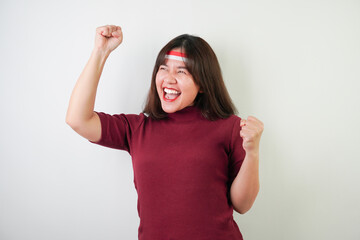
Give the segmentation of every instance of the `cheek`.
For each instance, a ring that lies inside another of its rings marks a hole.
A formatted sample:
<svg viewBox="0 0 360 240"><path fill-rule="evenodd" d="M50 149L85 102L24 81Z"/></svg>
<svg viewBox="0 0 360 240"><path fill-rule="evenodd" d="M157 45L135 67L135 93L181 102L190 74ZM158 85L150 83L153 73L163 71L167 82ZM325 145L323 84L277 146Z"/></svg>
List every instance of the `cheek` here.
<svg viewBox="0 0 360 240"><path fill-rule="evenodd" d="M157 74L155 80L155 82L157 89L161 88L162 82L160 77L159 74Z"/></svg>
<svg viewBox="0 0 360 240"><path fill-rule="evenodd" d="M186 87L188 92L192 94L190 95L194 95L196 96L199 91L199 87L191 80L192 81L188 81L188 83Z"/></svg>

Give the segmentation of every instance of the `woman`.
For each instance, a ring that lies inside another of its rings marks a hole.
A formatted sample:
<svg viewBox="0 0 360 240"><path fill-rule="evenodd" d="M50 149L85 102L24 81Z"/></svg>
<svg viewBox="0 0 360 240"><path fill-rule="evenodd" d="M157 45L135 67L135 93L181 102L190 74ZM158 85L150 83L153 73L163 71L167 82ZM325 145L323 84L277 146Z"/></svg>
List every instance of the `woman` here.
<svg viewBox="0 0 360 240"><path fill-rule="evenodd" d="M214 239L218 240L243 239L239 229L233 218L233 209L242 214L248 211L253 204L259 190L259 143L263 128L262 122L255 118L241 119L235 115L235 110L223 81L219 64L215 54L209 45L201 38L184 34L169 42L160 52L155 63L150 90L143 113L139 114L117 114L113 115L93 111L97 86L105 62L110 53L121 44L123 37L120 26L109 25L96 28L95 47L87 64L76 84L70 100L66 121L77 133L94 143L104 146L128 151L132 158L135 185L138 195L138 211L140 219L139 239Z"/></svg>

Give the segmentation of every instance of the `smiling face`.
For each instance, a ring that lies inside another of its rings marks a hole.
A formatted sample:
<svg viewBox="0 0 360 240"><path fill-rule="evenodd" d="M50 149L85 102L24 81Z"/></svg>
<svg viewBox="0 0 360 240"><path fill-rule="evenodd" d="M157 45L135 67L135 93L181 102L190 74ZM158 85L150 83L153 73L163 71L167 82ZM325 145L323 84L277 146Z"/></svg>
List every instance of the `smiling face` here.
<svg viewBox="0 0 360 240"><path fill-rule="evenodd" d="M181 57L172 57L172 55L165 60L164 64L160 66L156 75L156 84L157 92L161 101L162 109L167 113L173 113L193 104L194 101L199 91L199 86L195 84L194 80L192 76L186 68L185 64ZM171 50L178 53L181 52L179 48Z"/></svg>

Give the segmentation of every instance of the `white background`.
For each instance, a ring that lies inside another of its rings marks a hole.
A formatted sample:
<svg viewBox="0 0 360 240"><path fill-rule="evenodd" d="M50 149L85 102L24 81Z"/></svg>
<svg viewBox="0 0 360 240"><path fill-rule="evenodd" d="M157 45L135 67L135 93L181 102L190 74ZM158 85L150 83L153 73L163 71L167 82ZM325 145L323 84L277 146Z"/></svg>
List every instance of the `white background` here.
<svg viewBox="0 0 360 240"><path fill-rule="evenodd" d="M121 25L124 35L124 43L111 54L107 62L99 85L95 110L110 113L140 113L149 87L152 70L158 52L169 40L183 33L195 34L207 40L218 56L228 90L242 117L253 115L264 121L265 128L261 142L260 176L261 190L253 207L246 215L233 214L246 240L360 239L360 176L359 172L360 134L360 2L356 0L319 0L175 1L168 0L136 1L81 1L77 0L41 1L1 0L0 7L0 105L1 110L0 139L0 240L56 240L137 239L138 218L136 206L137 196L133 183L131 159L128 153L94 145L78 135L64 121L71 91L90 55L93 46L96 27L108 24Z"/></svg>

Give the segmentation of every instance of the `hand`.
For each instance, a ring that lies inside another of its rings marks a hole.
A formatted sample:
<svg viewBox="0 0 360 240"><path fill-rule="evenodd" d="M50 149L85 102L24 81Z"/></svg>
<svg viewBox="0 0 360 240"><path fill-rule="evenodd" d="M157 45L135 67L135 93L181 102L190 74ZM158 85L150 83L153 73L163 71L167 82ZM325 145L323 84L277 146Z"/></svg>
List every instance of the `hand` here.
<svg viewBox="0 0 360 240"><path fill-rule="evenodd" d="M243 139L243 147L246 153L253 153L258 154L259 152L259 145L262 132L263 132L264 126L262 122L256 118L252 116L249 116L248 119L241 119L240 126L241 126L240 135Z"/></svg>
<svg viewBox="0 0 360 240"><path fill-rule="evenodd" d="M105 26L99 27L96 29L95 44L95 49L98 50L108 53L112 52L115 49L122 43L123 37L121 27L113 25L107 25Z"/></svg>

